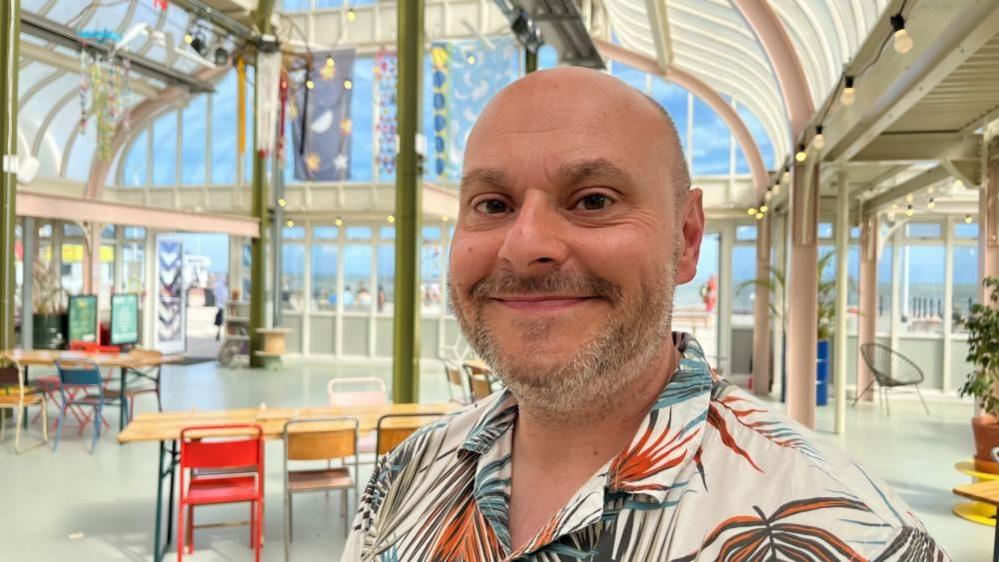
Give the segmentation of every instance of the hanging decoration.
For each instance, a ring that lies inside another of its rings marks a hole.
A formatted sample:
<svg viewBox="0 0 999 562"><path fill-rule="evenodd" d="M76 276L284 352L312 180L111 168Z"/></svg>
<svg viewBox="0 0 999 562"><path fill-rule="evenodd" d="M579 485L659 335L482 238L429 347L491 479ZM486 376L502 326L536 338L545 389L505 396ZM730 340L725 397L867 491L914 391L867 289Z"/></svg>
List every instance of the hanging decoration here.
<svg viewBox="0 0 999 562"><path fill-rule="evenodd" d="M431 47L431 59L433 70L432 74L434 150L435 175L439 177L444 175L448 160L448 150L449 93L451 77L450 73L451 43L434 43Z"/></svg>
<svg viewBox="0 0 999 562"><path fill-rule="evenodd" d="M293 137L295 144L295 179L309 181L342 181L350 178L350 162L352 123L350 112L351 89L349 85L354 68L355 51L351 49L328 52L313 52L305 71L304 80L299 86L291 103L300 117L292 121ZM335 68L335 72L331 74L329 68Z"/></svg>
<svg viewBox="0 0 999 562"><path fill-rule="evenodd" d="M396 142L398 125L396 95L397 97L398 59L394 53L383 51L377 54L374 70L377 86L376 90L377 100L376 109L377 113L376 124L376 165L379 175L392 176L395 172L397 149Z"/></svg>
<svg viewBox="0 0 999 562"><path fill-rule="evenodd" d="M79 32L79 36L89 43L109 44L112 48L106 53L95 53L84 47L80 53L80 113L79 126L82 135L93 118L96 130L97 154L103 160L107 160L113 156L113 139L118 130L127 135L129 131L129 115L127 105L129 94L130 61L127 57L119 56L113 45L122 38L118 34L107 30L87 30Z"/></svg>
<svg viewBox="0 0 999 562"><path fill-rule="evenodd" d="M266 156L272 153L276 144L279 113L282 52L278 51L273 52L258 52L255 76L257 90L256 123L256 144L255 149L259 155Z"/></svg>

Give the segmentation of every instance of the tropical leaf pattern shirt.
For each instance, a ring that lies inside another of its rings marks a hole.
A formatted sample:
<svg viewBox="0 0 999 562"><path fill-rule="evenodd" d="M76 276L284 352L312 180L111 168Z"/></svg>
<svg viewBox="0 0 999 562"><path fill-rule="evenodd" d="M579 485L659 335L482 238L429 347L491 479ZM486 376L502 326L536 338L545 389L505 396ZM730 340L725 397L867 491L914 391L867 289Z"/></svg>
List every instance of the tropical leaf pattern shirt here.
<svg viewBox="0 0 999 562"><path fill-rule="evenodd" d="M814 443L808 430L770 411L754 397L722 379L714 377L696 340L679 332L673 338L682 355L679 366L628 447L596 473L526 545L511 545L508 521L511 473L512 429L517 419L517 401L505 390L474 406L426 427L379 462L363 494L342 561L420 561L446 562L513 561L777 561L949 561L913 514L887 487L840 451Z"/></svg>

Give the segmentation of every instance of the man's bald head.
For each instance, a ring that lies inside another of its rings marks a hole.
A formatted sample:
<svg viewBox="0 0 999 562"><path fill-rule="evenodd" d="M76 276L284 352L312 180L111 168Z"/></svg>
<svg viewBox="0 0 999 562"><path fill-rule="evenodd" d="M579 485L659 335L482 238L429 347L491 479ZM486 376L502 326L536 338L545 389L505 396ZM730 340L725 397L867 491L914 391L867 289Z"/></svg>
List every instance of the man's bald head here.
<svg viewBox="0 0 999 562"><path fill-rule="evenodd" d="M574 105L586 105L587 101L605 105L607 122L603 126L645 129L662 148L655 156L668 166L668 188L674 190L675 209L678 213L691 187L690 171L682 150L682 144L673 120L665 108L652 98L615 77L599 71L578 67L561 67L535 72L512 83L496 95L480 116L469 137L469 146L480 141L481 124L492 119L508 120L514 115L527 115L551 105L552 94L565 96L564 103L559 103L559 108L569 109Z"/></svg>

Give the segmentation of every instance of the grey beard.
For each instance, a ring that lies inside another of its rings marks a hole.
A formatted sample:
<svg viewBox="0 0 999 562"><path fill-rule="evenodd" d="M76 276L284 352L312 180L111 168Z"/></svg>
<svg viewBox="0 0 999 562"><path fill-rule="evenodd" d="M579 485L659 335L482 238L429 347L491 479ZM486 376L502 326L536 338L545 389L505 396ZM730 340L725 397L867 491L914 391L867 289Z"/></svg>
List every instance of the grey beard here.
<svg viewBox="0 0 999 562"><path fill-rule="evenodd" d="M514 357L505 353L481 317L482 302L476 295L483 292L479 287L472 289L472 302L463 304L452 289L450 293L461 330L479 356L490 365L522 406L542 415L559 418L581 411L608 411L616 402L628 398L620 395L643 371L662 349L663 342L670 337L677 254L652 286L642 286L642 293L625 302L619 288L601 279L568 277L565 273L555 272L539 278L520 280L504 273L483 281L492 291L498 287L530 292L540 286L549 289L584 286L591 288L602 288L613 308L604 321L606 329L588 342L582 343L579 350L567 361L544 369L534 357ZM521 337L528 341L543 340L548 329L546 322L525 320L522 325Z"/></svg>

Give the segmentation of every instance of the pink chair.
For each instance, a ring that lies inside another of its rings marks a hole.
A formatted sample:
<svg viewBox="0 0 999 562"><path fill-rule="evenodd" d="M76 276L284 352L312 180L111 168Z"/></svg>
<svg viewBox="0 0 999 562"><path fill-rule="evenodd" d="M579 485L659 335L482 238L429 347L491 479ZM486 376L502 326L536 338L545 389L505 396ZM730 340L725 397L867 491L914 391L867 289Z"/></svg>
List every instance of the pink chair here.
<svg viewBox="0 0 999 562"><path fill-rule="evenodd" d="M384 406L390 403L387 389L383 380L376 377L354 377L333 379L328 382L328 396L330 406L335 407L370 406ZM358 454L370 454L374 456L377 443L377 432L369 432L358 437Z"/></svg>

